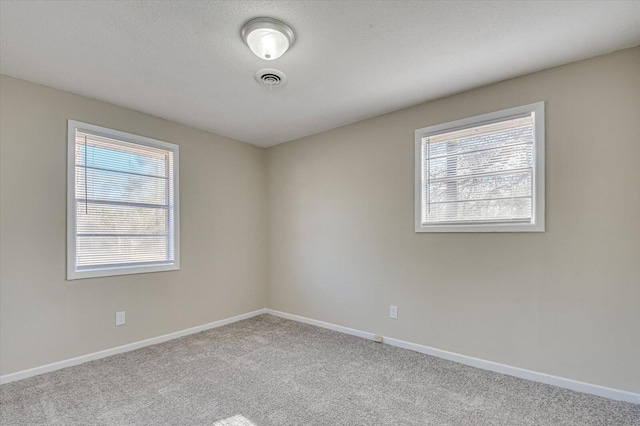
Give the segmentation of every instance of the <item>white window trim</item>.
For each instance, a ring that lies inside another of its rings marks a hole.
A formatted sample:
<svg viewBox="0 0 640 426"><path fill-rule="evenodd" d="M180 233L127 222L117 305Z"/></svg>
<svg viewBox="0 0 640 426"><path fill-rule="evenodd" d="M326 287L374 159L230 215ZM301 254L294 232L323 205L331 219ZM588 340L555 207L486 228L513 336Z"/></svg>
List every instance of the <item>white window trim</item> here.
<svg viewBox="0 0 640 426"><path fill-rule="evenodd" d="M545 102L539 102L485 114L419 129L415 130L415 232L474 232L545 232L545 110ZM531 112L535 112L535 138L534 149L535 157L533 197L533 224L508 224L504 223L496 224L422 225L422 138L429 135L462 129L504 120L510 117L527 114Z"/></svg>
<svg viewBox="0 0 640 426"><path fill-rule="evenodd" d="M179 175L179 146L175 144L81 122L68 119L67 170L67 280L71 280L100 277L169 271L180 270L180 228ZM76 221L75 188L75 135L77 129L99 136L172 151L174 156L174 189L174 259L172 263L148 266L117 266L81 271L76 271L75 259L76 251Z"/></svg>

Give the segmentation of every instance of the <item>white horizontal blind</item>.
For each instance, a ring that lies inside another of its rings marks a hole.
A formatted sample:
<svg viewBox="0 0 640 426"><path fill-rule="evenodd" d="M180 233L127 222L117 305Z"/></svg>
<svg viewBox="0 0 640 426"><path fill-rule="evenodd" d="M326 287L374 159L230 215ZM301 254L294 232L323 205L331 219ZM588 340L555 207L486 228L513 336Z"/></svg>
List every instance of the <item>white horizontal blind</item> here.
<svg viewBox="0 0 640 426"><path fill-rule="evenodd" d="M173 151L106 137L75 129L75 210L76 218L75 241L75 270L80 271L117 267L162 265L170 264L175 260L174 245L174 156Z"/></svg>
<svg viewBox="0 0 640 426"><path fill-rule="evenodd" d="M422 225L435 225L532 223L534 215L534 187L535 135L534 116L532 112L525 116L513 117L500 121L422 137Z"/></svg>

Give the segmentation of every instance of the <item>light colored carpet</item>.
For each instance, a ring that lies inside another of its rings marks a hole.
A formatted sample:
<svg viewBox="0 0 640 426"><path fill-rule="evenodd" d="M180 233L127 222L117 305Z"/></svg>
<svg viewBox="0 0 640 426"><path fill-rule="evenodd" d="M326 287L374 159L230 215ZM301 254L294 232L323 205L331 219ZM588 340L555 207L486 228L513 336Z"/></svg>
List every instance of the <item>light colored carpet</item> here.
<svg viewBox="0 0 640 426"><path fill-rule="evenodd" d="M345 425L640 425L640 406L587 395L482 370L343 334L267 315L261 316L172 341L4 385L0 389L1 425L194 425L227 426Z"/></svg>

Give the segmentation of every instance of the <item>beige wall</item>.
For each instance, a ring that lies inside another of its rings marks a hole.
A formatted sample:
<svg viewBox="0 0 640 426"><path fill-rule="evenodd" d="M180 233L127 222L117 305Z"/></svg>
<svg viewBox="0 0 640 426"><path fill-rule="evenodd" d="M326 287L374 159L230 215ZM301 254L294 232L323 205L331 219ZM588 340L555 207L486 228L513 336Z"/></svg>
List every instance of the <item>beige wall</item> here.
<svg viewBox="0 0 640 426"><path fill-rule="evenodd" d="M518 78L407 109L267 149L270 272L268 302L270 308L545 373L634 392L640 392L640 158L640 47ZM547 233L415 234L414 229L414 129L533 102L546 100L546 171ZM399 305L399 320L388 319L389 304Z"/></svg>
<svg viewBox="0 0 640 426"><path fill-rule="evenodd" d="M202 324L265 307L266 294L270 308L537 371L639 393L640 387L640 165L640 47L485 87L264 150L119 107L4 76L0 77L0 227L0 374L6 374ZM70 281L65 280L66 119L70 118L180 144L181 234L181 271ZM413 132L417 128L541 100L547 101L547 232L543 234L416 234L413 230ZM114 327L114 311L127 310L127 326ZM399 305L399 320L388 319L388 305Z"/></svg>
<svg viewBox="0 0 640 426"><path fill-rule="evenodd" d="M105 103L3 76L0 81L1 232L0 313L0 371L2 375L156 336L263 308L266 301L266 169L263 149ZM181 271L69 281L65 281L66 139L68 118L180 144L181 248ZM123 327L114 327L114 312L126 309L128 323Z"/></svg>

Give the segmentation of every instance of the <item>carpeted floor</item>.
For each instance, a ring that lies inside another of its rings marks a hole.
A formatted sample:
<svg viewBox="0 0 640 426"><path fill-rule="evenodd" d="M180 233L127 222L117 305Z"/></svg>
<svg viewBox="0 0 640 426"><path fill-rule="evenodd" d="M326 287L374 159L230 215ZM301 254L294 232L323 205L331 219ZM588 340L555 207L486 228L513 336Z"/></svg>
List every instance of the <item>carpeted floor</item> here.
<svg viewBox="0 0 640 426"><path fill-rule="evenodd" d="M208 425L212 426L357 425L640 425L640 406L587 395L474 368L355 337L267 315L261 316L172 341L0 386L1 425Z"/></svg>

